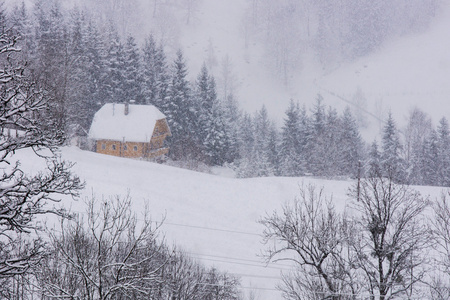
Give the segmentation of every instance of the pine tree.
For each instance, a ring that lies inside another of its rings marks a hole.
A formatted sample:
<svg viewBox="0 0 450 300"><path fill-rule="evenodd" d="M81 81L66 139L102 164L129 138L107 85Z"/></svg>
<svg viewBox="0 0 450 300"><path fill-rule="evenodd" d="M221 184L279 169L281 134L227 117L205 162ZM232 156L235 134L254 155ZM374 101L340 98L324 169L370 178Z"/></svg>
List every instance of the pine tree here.
<svg viewBox="0 0 450 300"><path fill-rule="evenodd" d="M178 50L176 59L173 64L172 69L171 81L168 93L167 104L164 108L164 112L166 116L172 132L172 137L169 141L171 146L171 156L176 159L189 158L196 158L200 155L199 142L195 133L195 123L198 118L198 113L195 109L192 98L190 85L186 78L187 74L186 64L181 50Z"/></svg>
<svg viewBox="0 0 450 300"><path fill-rule="evenodd" d="M88 86L89 81L87 79L89 70L87 68L88 64L88 60L85 41L88 40L84 37L85 31L84 27L87 22L85 15L77 9L71 10L71 16L69 24L69 41L70 57L68 66L70 70L68 77L69 82L67 92L67 98L66 107L68 124L67 133L70 137L82 133L78 131L86 133L89 129L90 123L89 102L91 99Z"/></svg>
<svg viewBox="0 0 450 300"><path fill-rule="evenodd" d="M224 110L223 112L222 106L216 96L216 88L214 78L211 77L209 84L209 97L212 102L212 110L209 116L210 120L208 121L209 125L206 129L207 136L203 142L206 151L206 155L208 158L210 164L217 165L222 165L225 161L225 156L229 149L230 145L226 132Z"/></svg>
<svg viewBox="0 0 450 300"><path fill-rule="evenodd" d="M406 180L405 171L405 164L403 159L401 156L402 146L400 142L399 134L391 113L389 116L383 131L382 143L381 164L383 174L389 178L393 179L396 182L403 182Z"/></svg>
<svg viewBox="0 0 450 300"><path fill-rule="evenodd" d="M327 114L326 119L325 130L322 138L319 142L319 147L323 150L322 163L322 175L330 177L337 176L345 175L343 168L343 163L341 159L342 155L341 154L342 149L340 135L342 127L340 118L338 116L336 109L330 107Z"/></svg>
<svg viewBox="0 0 450 300"><path fill-rule="evenodd" d="M229 145L228 144L228 149L225 155L225 162L232 163L236 161L240 158L240 153L241 145L239 137L239 133L241 132L240 124L241 122L242 116L241 112L238 107L237 101L234 99L233 94L229 94L227 98L223 103L224 117L225 131Z"/></svg>
<svg viewBox="0 0 450 300"><path fill-rule="evenodd" d="M381 166L381 155L379 151L377 142L375 139L371 145L368 156L367 168L366 173L368 177L377 178L375 177L380 177L382 176L381 171L382 173Z"/></svg>
<svg viewBox="0 0 450 300"><path fill-rule="evenodd" d="M39 0L35 2L36 32L36 62L34 75L43 85L48 95L53 100L49 104L49 113L48 128L62 128L65 133L68 124L67 120L68 116L67 111L67 101L69 81L70 63L68 44L69 39L67 35L68 31L64 20L59 2Z"/></svg>
<svg viewBox="0 0 450 300"><path fill-rule="evenodd" d="M444 116L439 122L437 130L438 139L437 144L437 150L438 154L437 158L438 162L437 168L438 178L438 184L442 186L450 186L450 132L449 125L447 120Z"/></svg>
<svg viewBox="0 0 450 300"><path fill-rule="evenodd" d="M326 140L325 133L326 127L326 117L325 108L322 103L323 99L321 95L319 94L316 99L316 103L313 108L307 135L306 136L307 138L306 151L308 166L308 171L313 174L319 176L325 175L325 163L324 159L326 150L324 147Z"/></svg>
<svg viewBox="0 0 450 300"><path fill-rule="evenodd" d="M105 77L103 79L105 86L105 92L106 102L120 103L131 99L126 99L125 90L124 83L125 85L125 78L124 74L125 64L124 50L116 29L114 26L110 25L108 35L108 46L105 57L106 67Z"/></svg>
<svg viewBox="0 0 450 300"><path fill-rule="evenodd" d="M123 86L124 92L124 97L123 101L129 101L133 100L139 104L143 104L144 101L141 89L141 85L142 79L141 74L141 65L139 51L134 38L130 35L129 35L124 46L123 78L124 79Z"/></svg>
<svg viewBox="0 0 450 300"><path fill-rule="evenodd" d="M21 49L20 56L26 61L31 62L33 58L34 61L36 53L35 54L36 46L33 31L34 31L34 27L31 19L27 10L25 3L22 1L20 5L16 5L13 9L9 17L9 23L8 27L11 28L12 32L15 36L20 37L17 44Z"/></svg>
<svg viewBox="0 0 450 300"><path fill-rule="evenodd" d="M279 167L280 163L279 150L279 134L275 125L272 121L269 127L269 132L267 144L267 150L268 160L270 165L272 169L272 175L276 175L276 176L280 175L280 171L281 172Z"/></svg>
<svg viewBox="0 0 450 300"><path fill-rule="evenodd" d="M410 113L408 123L404 131L405 143L404 142L405 161L407 168L408 184L423 184L424 180L422 176L422 168L424 144L425 139L428 138L432 129L431 120L424 112L417 108L414 108Z"/></svg>
<svg viewBox="0 0 450 300"><path fill-rule="evenodd" d="M143 51L142 79L142 88L144 103L149 104L156 104L157 92L157 74L156 66L157 54L158 50L153 35L151 35L146 39Z"/></svg>
<svg viewBox="0 0 450 300"><path fill-rule="evenodd" d="M162 109L166 103L167 98L169 89L170 81L170 77L163 45L161 44L157 50L156 57L155 65L156 69L156 87L157 93L155 101L155 105Z"/></svg>
<svg viewBox="0 0 450 300"><path fill-rule="evenodd" d="M93 114L104 104L110 101L105 94L105 90L107 90L105 80L107 72L106 61L105 62L106 50L104 41L104 37L100 33L97 27L90 17L83 36L84 40L83 44L87 46L85 50L87 62L86 68L87 72L85 80L88 86L88 92L90 96L89 109L90 116L88 120L92 120Z"/></svg>
<svg viewBox="0 0 450 300"><path fill-rule="evenodd" d="M340 121L341 126L338 139L339 141L339 156L340 166L343 175L348 175L354 178L358 175L359 170L359 163L362 159L363 147L363 142L359 133L356 120L353 117L349 108L347 107L344 111Z"/></svg>
<svg viewBox="0 0 450 300"><path fill-rule="evenodd" d="M436 131L432 130L429 137L425 138L423 147L423 151L420 166L422 176L422 180L421 184L428 185L435 185L439 184L440 180L438 171L439 169L439 148L438 135Z"/></svg>
<svg viewBox="0 0 450 300"><path fill-rule="evenodd" d="M158 47L152 34L146 40L143 50L142 79L142 86L141 86L144 102L148 104L152 104L164 111L167 104L168 89L170 81L169 71L167 66L165 53L162 44Z"/></svg>
<svg viewBox="0 0 450 300"><path fill-rule="evenodd" d="M254 135L255 144L254 142L255 164L255 168L256 172L255 176L260 177L266 176L270 176L274 175L275 171L274 165L272 165L271 159L271 155L269 146L269 142L271 122L270 123L266 109L264 105L256 114L254 120L255 128Z"/></svg>
<svg viewBox="0 0 450 300"><path fill-rule="evenodd" d="M286 113L286 117L284 120L284 126L282 127L280 151L280 159L281 163L280 170L280 174L288 176L299 176L304 174L304 169L300 144L300 125L299 104L295 104L292 99Z"/></svg>
<svg viewBox="0 0 450 300"><path fill-rule="evenodd" d="M217 97L216 87L214 78L209 74L205 64L204 64L196 81L195 100L195 105L198 111L198 121L196 131L204 148L204 152L207 163L215 165L220 165L224 163L226 154L229 148L229 144L228 137L226 133L224 112L221 104Z"/></svg>
<svg viewBox="0 0 450 300"><path fill-rule="evenodd" d="M237 177L244 178L256 176L256 172L254 164L255 156L254 148L255 146L255 128L254 130L255 125L253 122L252 117L247 113L245 113L242 118L240 126L239 137L241 147L240 148L240 158L237 162L238 166L237 171Z"/></svg>

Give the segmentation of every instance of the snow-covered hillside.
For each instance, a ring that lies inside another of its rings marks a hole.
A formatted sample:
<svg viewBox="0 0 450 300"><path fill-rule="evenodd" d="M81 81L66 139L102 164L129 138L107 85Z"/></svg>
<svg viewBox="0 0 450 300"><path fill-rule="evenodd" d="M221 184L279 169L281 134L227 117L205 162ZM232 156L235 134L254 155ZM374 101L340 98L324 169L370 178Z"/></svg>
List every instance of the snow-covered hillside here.
<svg viewBox="0 0 450 300"><path fill-rule="evenodd" d="M130 194L137 216L148 203L153 221L160 221L165 215L165 220L161 230L169 244L174 243L182 248L193 257L199 259L203 264L214 266L242 278L243 291L247 296L252 292L259 299L270 299L279 298L280 293L275 289L280 280L280 272L288 272L290 268L286 262L266 265L260 256L264 246L261 242L262 227L257 221L266 214L280 209L281 205L293 199L298 193L299 185L312 183L319 187L323 186L326 194L331 197L337 209L342 210L350 200L347 195L347 189L352 183L348 181L336 181L308 178L275 178L235 179L195 172L143 161L120 158L82 151L74 147L62 149L62 158L76 163L73 169L86 183L86 188L83 192L83 197L89 197L93 194L99 199L110 196ZM64 205L75 212L84 212L83 201L65 201ZM440 194L441 188L419 187L420 192L436 197ZM33 166L38 170L37 160L28 156L21 159L24 166Z"/></svg>

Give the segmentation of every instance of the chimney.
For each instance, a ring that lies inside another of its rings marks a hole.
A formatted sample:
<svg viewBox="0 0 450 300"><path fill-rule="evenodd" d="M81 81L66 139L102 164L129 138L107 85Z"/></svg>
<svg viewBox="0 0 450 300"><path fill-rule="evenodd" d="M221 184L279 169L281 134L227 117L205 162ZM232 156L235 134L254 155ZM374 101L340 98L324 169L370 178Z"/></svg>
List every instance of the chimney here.
<svg viewBox="0 0 450 300"><path fill-rule="evenodd" d="M124 115L128 115L129 113L129 102L126 102L124 106Z"/></svg>

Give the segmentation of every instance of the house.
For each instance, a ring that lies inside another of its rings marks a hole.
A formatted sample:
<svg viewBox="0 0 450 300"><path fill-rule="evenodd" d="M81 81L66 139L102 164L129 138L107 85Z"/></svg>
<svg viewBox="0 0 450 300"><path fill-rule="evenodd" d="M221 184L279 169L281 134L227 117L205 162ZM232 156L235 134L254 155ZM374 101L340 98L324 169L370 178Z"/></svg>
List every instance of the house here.
<svg viewBox="0 0 450 300"><path fill-rule="evenodd" d="M103 106L95 115L89 133L89 138L95 142L95 152L122 157L141 158L157 158L167 154L169 149L163 146L165 138L171 134L165 115L158 110L155 106L149 105L117 104L109 103Z"/></svg>

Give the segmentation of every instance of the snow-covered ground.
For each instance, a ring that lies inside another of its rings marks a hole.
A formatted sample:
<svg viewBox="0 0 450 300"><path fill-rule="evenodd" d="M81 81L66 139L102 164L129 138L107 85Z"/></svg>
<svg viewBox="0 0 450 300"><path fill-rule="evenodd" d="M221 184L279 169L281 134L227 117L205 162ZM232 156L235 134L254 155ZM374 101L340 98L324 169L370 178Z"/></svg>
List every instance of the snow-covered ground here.
<svg viewBox="0 0 450 300"><path fill-rule="evenodd" d="M152 220L159 221L166 216L161 231L169 244L174 243L206 265L216 266L222 270L241 277L244 294L248 296L251 291L259 299L280 299L280 292L276 290L276 285L280 283L280 272L288 272L290 268L286 262L266 265L260 256L264 248L261 236L263 228L257 221L266 214L280 209L281 205L294 199L299 189L299 185L312 183L319 187L323 187L326 194L331 197L337 209L342 210L350 200L347 191L352 182L305 178L283 178L277 177L267 178L239 179L195 172L159 164L98 154L80 150L76 147L62 148L62 158L76 163L72 170L86 181L86 188L83 192L83 197L90 197L93 193L98 198L130 193L134 209L138 216L145 204L149 204ZM19 153L23 166L35 170L42 167L33 154ZM75 212L84 212L83 201L72 201L66 200L63 204ZM441 189L433 187L417 187L421 192L434 198L440 195Z"/></svg>

